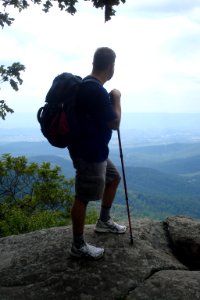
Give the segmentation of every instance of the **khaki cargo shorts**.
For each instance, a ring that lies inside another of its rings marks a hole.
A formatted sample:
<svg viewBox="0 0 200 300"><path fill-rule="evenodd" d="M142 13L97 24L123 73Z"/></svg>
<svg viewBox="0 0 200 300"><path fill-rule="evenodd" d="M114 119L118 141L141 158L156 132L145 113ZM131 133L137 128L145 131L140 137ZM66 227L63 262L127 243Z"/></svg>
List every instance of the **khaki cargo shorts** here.
<svg viewBox="0 0 200 300"><path fill-rule="evenodd" d="M82 159L78 158L73 160L73 164L76 171L75 184L75 197L86 203L89 201L100 200L103 196L105 185L117 178L121 178L120 174L112 162L108 159L105 161L99 163L87 162Z"/></svg>

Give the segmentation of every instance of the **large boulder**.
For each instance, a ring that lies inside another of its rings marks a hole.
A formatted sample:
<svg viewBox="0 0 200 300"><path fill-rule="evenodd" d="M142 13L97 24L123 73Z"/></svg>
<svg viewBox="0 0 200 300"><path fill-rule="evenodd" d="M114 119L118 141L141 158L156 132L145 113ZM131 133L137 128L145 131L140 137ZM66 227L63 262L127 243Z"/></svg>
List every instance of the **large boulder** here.
<svg viewBox="0 0 200 300"><path fill-rule="evenodd" d="M89 300L145 299L156 300L161 299L199 299L200 287L195 283L199 281L200 272L189 271L188 266L179 260L178 255L174 255L174 248L172 248L172 241L168 230L170 222L179 218L173 218L168 223L146 219L135 220L132 225L134 244L130 244L129 230L124 235L104 234L98 234L94 232L94 226L90 225L85 227L85 237L88 243L105 247L105 255L101 260L97 261L80 260L72 259L69 255L72 234L71 227L65 227L53 228L16 236L12 236L0 239L0 300L7 300L50 299ZM192 220L185 217L183 226ZM173 295L181 295L177 298ZM197 221L193 221L195 226ZM191 290L187 287L191 285Z"/></svg>
<svg viewBox="0 0 200 300"><path fill-rule="evenodd" d="M200 270L200 220L195 220L191 218L187 218L183 216L175 217L170 217L166 219L165 223L167 226L167 231L168 229L170 239L172 243L172 248L174 251L175 255L177 255L181 261L185 264L191 269L196 270Z"/></svg>

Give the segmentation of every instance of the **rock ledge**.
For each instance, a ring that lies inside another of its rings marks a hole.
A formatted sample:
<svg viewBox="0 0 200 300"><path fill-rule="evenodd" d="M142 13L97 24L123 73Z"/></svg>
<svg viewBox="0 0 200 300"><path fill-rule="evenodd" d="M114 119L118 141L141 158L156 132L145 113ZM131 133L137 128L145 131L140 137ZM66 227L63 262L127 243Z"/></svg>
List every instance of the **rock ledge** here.
<svg viewBox="0 0 200 300"><path fill-rule="evenodd" d="M71 227L63 227L53 228L16 236L12 236L0 239L0 300L52 299L87 300L118 300L122 299L131 300L147 299L152 300L177 300L200 299L200 221L182 216L168 217L164 222L147 219L134 220L133 225L134 244L130 245L129 231L125 235L98 234L93 231L93 225L86 226L85 231L87 243L105 247L105 255L103 259L96 261L75 260L70 257L68 251L71 245Z"/></svg>

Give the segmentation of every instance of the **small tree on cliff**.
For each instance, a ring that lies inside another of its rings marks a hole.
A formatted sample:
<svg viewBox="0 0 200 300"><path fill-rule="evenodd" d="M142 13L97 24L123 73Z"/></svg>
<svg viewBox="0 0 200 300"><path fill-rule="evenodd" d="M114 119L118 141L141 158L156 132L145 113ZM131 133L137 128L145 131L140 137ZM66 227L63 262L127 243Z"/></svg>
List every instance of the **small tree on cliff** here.
<svg viewBox="0 0 200 300"><path fill-rule="evenodd" d="M66 180L64 176L60 174L60 169L58 166L51 168L50 163L43 163L39 165L36 163L28 163L26 158L24 156L18 157L13 157L9 154L4 154L0 163L0 235L4 235L16 234L46 227L57 226L67 224L70 222L70 212L73 199L73 192L74 180L72 179Z"/></svg>
<svg viewBox="0 0 200 300"><path fill-rule="evenodd" d="M36 163L28 163L27 159L23 156L17 157L13 157L9 154L4 154L0 162L0 237L15 234L24 233L35 230L55 226L67 225L71 223L71 208L74 197L74 179L67 179L61 174L61 170L59 166L52 167L48 161L39 165ZM86 223L93 224L96 222L98 216L95 208L91 208L87 213L86 219Z"/></svg>

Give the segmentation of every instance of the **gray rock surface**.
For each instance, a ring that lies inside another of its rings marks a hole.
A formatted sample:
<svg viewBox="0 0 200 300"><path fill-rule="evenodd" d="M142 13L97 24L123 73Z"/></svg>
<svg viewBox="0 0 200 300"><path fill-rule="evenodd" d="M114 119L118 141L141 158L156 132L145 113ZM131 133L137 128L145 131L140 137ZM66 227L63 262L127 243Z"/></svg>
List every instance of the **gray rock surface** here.
<svg viewBox="0 0 200 300"><path fill-rule="evenodd" d="M70 258L69 251L71 244L71 227L65 227L53 228L16 236L12 236L0 239L0 300L56 299L83 300L97 300L148 299L152 300L163 299L179 299L183 300L194 299L200 299L200 271L193 271L183 262L182 255L180 261L176 247L176 242L180 239L184 241L184 249L191 249L191 244L198 245L199 235L195 237L199 229L199 222L185 217L171 217L163 222L146 219L134 220L132 227L133 229L134 244L130 245L129 230L125 235L103 234L98 234L93 231L94 226L90 225L86 226L85 233L87 242L105 248L105 255L100 261L77 260ZM185 251L186 255L194 256L191 260L197 261L196 251ZM193 238L188 240L188 236ZM193 232L192 236L189 231Z"/></svg>
<svg viewBox="0 0 200 300"><path fill-rule="evenodd" d="M193 271L171 270L166 270L164 271L160 271L156 273L147 280L141 285L134 290L126 299L131 300L137 299L138 300L160 299L165 300L191 299L200 299L200 272Z"/></svg>

